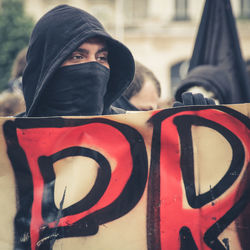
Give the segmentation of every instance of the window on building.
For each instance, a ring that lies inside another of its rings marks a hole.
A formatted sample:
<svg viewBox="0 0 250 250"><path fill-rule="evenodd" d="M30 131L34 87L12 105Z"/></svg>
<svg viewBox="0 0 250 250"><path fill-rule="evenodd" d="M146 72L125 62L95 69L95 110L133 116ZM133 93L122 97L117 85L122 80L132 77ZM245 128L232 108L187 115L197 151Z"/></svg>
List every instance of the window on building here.
<svg viewBox="0 0 250 250"><path fill-rule="evenodd" d="M81 7L84 9L86 8L86 10L100 21L109 32L113 29L114 25L115 13L114 8L115 10L115 1L117 0L82 0L82 4L83 2L85 6Z"/></svg>
<svg viewBox="0 0 250 250"><path fill-rule="evenodd" d="M241 0L241 15L239 15L243 18L250 18L250 0Z"/></svg>
<svg viewBox="0 0 250 250"><path fill-rule="evenodd" d="M175 15L174 20L178 21L178 20L182 21L183 20L189 20L188 9L188 0L175 0Z"/></svg>
<svg viewBox="0 0 250 250"><path fill-rule="evenodd" d="M106 28L111 28L109 27L113 25L114 16L114 13L112 9L109 5L101 4L94 4L89 7L89 12L99 20L105 27Z"/></svg>
<svg viewBox="0 0 250 250"><path fill-rule="evenodd" d="M126 18L126 19L129 23L133 23L134 22L139 21L147 17L148 0L124 0L124 14Z"/></svg>

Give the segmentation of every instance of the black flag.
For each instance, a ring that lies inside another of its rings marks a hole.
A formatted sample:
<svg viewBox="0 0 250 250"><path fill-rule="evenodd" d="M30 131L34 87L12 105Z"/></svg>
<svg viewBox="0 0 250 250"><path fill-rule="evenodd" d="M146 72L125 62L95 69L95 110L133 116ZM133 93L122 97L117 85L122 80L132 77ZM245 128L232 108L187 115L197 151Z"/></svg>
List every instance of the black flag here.
<svg viewBox="0 0 250 250"><path fill-rule="evenodd" d="M206 1L199 28L196 40L192 57L190 62L189 71L197 66L206 64L218 66L227 72L231 81L229 84L232 91L232 97L233 95L232 103L239 103L250 102L250 87L247 76L245 62L242 57L235 21L232 11L230 0L206 0Z"/></svg>

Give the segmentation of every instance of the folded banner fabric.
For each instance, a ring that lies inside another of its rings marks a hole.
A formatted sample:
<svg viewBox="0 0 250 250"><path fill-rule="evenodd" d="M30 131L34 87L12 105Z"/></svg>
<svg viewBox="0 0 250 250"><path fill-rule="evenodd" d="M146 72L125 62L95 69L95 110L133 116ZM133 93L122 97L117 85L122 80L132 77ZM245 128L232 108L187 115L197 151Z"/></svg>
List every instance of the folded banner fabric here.
<svg viewBox="0 0 250 250"><path fill-rule="evenodd" d="M4 117L0 118L1 131L0 136L0 192L1 196L0 217L1 221L0 234L0 249L34 250L39 249L135 250L216 249L249 249L250 241L250 177L249 154L250 149L249 130L250 103L224 106L194 106L144 112L134 112L122 115L87 117L16 118Z"/></svg>

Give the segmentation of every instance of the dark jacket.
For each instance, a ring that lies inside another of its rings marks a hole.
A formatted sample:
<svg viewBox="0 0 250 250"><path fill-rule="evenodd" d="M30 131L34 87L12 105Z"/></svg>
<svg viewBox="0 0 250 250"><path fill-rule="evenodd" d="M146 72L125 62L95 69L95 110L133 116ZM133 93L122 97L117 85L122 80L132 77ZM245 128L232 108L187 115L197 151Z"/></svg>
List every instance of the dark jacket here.
<svg viewBox="0 0 250 250"><path fill-rule="evenodd" d="M97 36L103 37L106 41L109 49L109 54L110 76L106 93L104 99L104 110L103 114L113 114L123 112L122 110L110 107L111 105L122 93L128 86L132 80L134 75L134 60L128 48L118 41L112 38L105 30L98 20L83 10L66 5L60 5L50 11L41 18L36 25L32 33L27 54L27 65L23 77L23 91L26 104L26 112L24 116L32 116L39 103L44 90L55 72L72 52L82 44L86 39Z"/></svg>
<svg viewBox="0 0 250 250"><path fill-rule="evenodd" d="M115 107L129 111L139 111L139 109L134 106L126 97L122 95L122 96L117 99L113 104Z"/></svg>
<svg viewBox="0 0 250 250"><path fill-rule="evenodd" d="M214 92L214 98L218 99L221 104L228 104L232 103L232 92L231 87L230 80L226 72L217 66L207 65L202 65L196 67L188 73L185 79L182 80L180 85L177 89L175 94L175 98L177 101L181 101L181 94L188 90L190 88L194 86L199 86L203 87L208 91Z"/></svg>

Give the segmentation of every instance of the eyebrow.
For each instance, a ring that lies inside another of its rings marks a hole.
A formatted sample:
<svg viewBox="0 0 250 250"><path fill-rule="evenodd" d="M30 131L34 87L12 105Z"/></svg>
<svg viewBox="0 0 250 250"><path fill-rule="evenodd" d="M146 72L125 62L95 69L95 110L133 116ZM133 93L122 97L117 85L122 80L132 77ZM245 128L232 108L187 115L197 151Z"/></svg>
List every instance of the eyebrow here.
<svg viewBox="0 0 250 250"><path fill-rule="evenodd" d="M75 52L86 53L88 54L90 52L88 50L81 48L77 48L73 53ZM108 48L106 47L104 47L100 49L95 53L108 52Z"/></svg>

